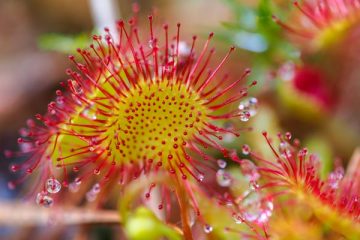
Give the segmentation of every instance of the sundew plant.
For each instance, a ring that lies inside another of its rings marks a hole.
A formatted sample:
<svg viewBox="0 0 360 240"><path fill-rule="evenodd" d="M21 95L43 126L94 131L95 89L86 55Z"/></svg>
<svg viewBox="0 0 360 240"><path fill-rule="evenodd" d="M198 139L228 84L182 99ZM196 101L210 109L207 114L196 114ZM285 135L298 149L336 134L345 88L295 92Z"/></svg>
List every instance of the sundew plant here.
<svg viewBox="0 0 360 240"><path fill-rule="evenodd" d="M0 201L0 224L5 227L0 236L13 239L249 239L360 239L360 155L359 151L360 113L357 109L360 73L358 67L360 45L357 40L360 27L360 0L273 1L265 0L253 1L224 0L219 2L230 17L216 26L209 24L191 35L182 22L171 22L175 14L166 4L149 13L141 6L148 6L143 2L133 4L131 16L116 19L117 1L88 2L98 29L70 37L55 33L41 36L38 43L42 51L55 51L68 54L68 65L45 110L26 120L26 126L20 129L16 147L4 143L3 160L8 192L13 194L12 201ZM196 25L197 16L189 15L189 19ZM189 10L194 2L183 3ZM210 0L208 7L218 9ZM198 16L209 18L203 11Z"/></svg>

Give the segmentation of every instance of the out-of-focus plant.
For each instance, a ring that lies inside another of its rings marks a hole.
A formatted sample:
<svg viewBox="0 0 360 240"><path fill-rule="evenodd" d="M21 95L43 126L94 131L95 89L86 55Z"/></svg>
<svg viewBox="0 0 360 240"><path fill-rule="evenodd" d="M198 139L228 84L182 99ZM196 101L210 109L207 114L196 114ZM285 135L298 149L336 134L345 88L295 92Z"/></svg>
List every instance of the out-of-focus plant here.
<svg viewBox="0 0 360 240"><path fill-rule="evenodd" d="M323 231L322 235L325 236L325 231L332 231L340 234L344 236L348 239L358 239L360 236L360 204L359 171L360 157L358 149L353 155L345 172L343 167L335 162L333 170L322 180L321 173L321 163L317 155L308 153L307 148L301 148L298 140L292 140L291 134L278 135L280 142L277 148L265 131L263 134L274 155L273 159L265 159L253 152L251 155L258 161L259 167L258 169L264 178L264 182L261 188L268 189L278 201L277 206L282 208L284 214L290 207L292 212L298 208L307 207L304 218L298 213L293 217L287 216L296 222L300 221L301 225L310 224L321 226L316 230L309 230L309 234L313 231ZM311 220L311 215L316 218L317 222ZM280 223L275 220L274 224L285 224ZM281 217L277 220L281 221Z"/></svg>
<svg viewBox="0 0 360 240"><path fill-rule="evenodd" d="M221 39L234 44L245 51L250 56L249 60L254 67L255 77L263 81L269 72L269 67L275 68L280 66L285 60L289 60L298 61L299 57L299 51L294 47L292 43L286 40L283 36L282 28L274 22L272 17L274 13L282 9L273 2L275 1L265 0L261 0L256 3L257 4L232 0L227 0L225 1L233 11L234 19L232 22L223 22L224 29L221 33ZM281 11L282 15L286 15L286 12Z"/></svg>
<svg viewBox="0 0 360 240"><path fill-rule="evenodd" d="M69 35L65 35L53 33L54 34L45 34L40 37L38 43L39 47L44 50L49 51L55 51L68 54L71 53L75 53L77 48L83 48L87 47L90 43L89 36L89 34L84 33L73 36Z"/></svg>

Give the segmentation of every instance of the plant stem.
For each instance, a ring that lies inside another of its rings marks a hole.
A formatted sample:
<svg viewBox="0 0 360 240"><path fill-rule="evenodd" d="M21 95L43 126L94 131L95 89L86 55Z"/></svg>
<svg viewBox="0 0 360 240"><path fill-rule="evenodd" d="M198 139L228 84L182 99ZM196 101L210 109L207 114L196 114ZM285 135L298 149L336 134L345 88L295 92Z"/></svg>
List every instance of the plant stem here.
<svg viewBox="0 0 360 240"><path fill-rule="evenodd" d="M176 188L176 192L179 204L180 210L181 219L182 223L183 234L185 239L188 240L193 240L192 232L189 223L188 206L188 202L186 198L185 197L184 189L180 186L180 184L178 180L175 181Z"/></svg>
<svg viewBox="0 0 360 240"><path fill-rule="evenodd" d="M26 204L19 202L0 202L0 226L35 226L46 225L53 221L57 224L61 225L69 225L93 223L114 223L118 224L121 220L117 212L118 211L102 210L94 210L82 208L66 207L57 206L56 208L46 208L35 205Z"/></svg>

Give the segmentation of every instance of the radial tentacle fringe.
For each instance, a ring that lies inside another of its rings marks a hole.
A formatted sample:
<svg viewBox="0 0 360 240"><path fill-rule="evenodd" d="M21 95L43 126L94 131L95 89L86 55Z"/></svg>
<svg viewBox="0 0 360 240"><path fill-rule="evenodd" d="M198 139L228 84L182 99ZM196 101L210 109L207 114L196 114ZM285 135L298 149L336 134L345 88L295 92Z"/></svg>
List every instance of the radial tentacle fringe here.
<svg viewBox="0 0 360 240"><path fill-rule="evenodd" d="M262 133L274 154L276 160L269 160L265 159L253 152L251 154L259 163L259 170L263 177L267 180L265 184L260 187L263 189L272 189L274 199L279 195L291 195L303 201L311 207L319 219L328 225L334 230L346 236L350 239L357 239L360 235L359 227L360 225L360 197L359 168L360 160L359 153L356 153L348 166L346 174L340 165L323 180L320 176L320 163L318 157L314 154L309 154L307 148L301 148L298 140L296 138L292 143L290 132L284 135L278 134L280 141L279 150L276 150L271 140L266 132Z"/></svg>
<svg viewBox="0 0 360 240"><path fill-rule="evenodd" d="M204 152L206 148L217 149L227 156L228 151L220 143L224 134L239 136L239 130L216 126L213 122L237 118L246 122L251 114L245 109L239 109L233 106L247 95L248 88L257 83L253 82L246 86L241 87L251 71L246 69L243 74L232 81L227 81L227 75L219 77L219 72L233 51L233 46L213 69L209 69L214 50L209 47L213 34L211 33L199 53L195 51L196 36L189 46L180 40L180 23L174 37L170 37L167 24L163 26L163 39L158 39L153 28L153 18L149 16L150 32L149 36L141 36L134 17L128 24L123 21L117 23L118 32L116 37L105 28L105 36L93 36L94 43L87 49L77 49L78 55L69 57L76 67L75 71L70 69L66 71L70 79L60 84L65 90L56 90L56 100L48 104L48 111L45 115L36 114L36 120L29 120L18 141L24 150L18 153L6 152L7 156L28 156L24 163L11 165L11 171L23 173L20 178L8 184L13 188L32 173L36 173L42 184L34 189L39 204L51 205L53 201L51 194L60 191L61 186L68 187L73 191L84 181L94 175L98 175L99 182L93 186L87 197L94 200L104 184L111 181L123 184L144 174L155 172L170 174L178 181L185 181L182 185L193 201L193 207L197 206L191 186L191 180L204 181L204 168L209 168L212 158ZM149 183L150 187L145 197L149 198L155 183ZM158 209L163 209L163 203L168 197L163 197Z"/></svg>

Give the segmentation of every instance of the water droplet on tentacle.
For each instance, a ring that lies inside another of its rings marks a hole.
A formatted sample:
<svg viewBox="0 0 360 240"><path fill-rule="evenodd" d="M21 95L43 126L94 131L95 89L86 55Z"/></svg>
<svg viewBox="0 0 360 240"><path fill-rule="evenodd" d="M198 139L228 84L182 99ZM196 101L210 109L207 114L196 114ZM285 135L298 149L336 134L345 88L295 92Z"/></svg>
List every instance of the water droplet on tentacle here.
<svg viewBox="0 0 360 240"><path fill-rule="evenodd" d="M263 197L260 193L255 191L251 191L243 200L241 203L241 207L244 211L243 215L244 219L251 222L264 223L268 221L270 216L272 215L273 209L273 202L269 199Z"/></svg>
<svg viewBox="0 0 360 240"><path fill-rule="evenodd" d="M198 181L203 182L205 177L204 174L200 173L198 176Z"/></svg>
<svg viewBox="0 0 360 240"><path fill-rule="evenodd" d="M96 200L98 193L99 195L100 189L101 191L100 185L101 184L98 183L94 184L91 190L86 193L86 197L87 201L92 202Z"/></svg>
<svg viewBox="0 0 360 240"><path fill-rule="evenodd" d="M244 122L250 121L249 120L251 116L249 112L247 111L244 111L240 112L240 119L243 123Z"/></svg>
<svg viewBox="0 0 360 240"><path fill-rule="evenodd" d="M240 165L241 171L244 176L250 181L255 181L259 179L260 175L257 169L257 166L251 161L247 159L242 159Z"/></svg>
<svg viewBox="0 0 360 240"><path fill-rule="evenodd" d="M204 232L207 233L207 234L212 232L213 231L213 227L210 225L209 224L205 224L204 227Z"/></svg>
<svg viewBox="0 0 360 240"><path fill-rule="evenodd" d="M232 216L234 220L234 221L236 224L240 224L243 223L244 220L242 219L244 218L240 217L242 216L236 213L235 212Z"/></svg>
<svg viewBox="0 0 360 240"><path fill-rule="evenodd" d="M218 159L217 162L217 166L218 164L219 168L223 168L222 169L226 167L227 166L227 162L226 161L222 159Z"/></svg>
<svg viewBox="0 0 360 240"><path fill-rule="evenodd" d="M341 167L339 167L334 170L336 171L334 171L329 174L327 182L329 186L333 189L337 189L338 188L340 183L344 176L344 169Z"/></svg>
<svg viewBox="0 0 360 240"><path fill-rule="evenodd" d="M79 178L76 178L73 182L69 184L69 190L74 193L78 191L80 189L81 181Z"/></svg>
<svg viewBox="0 0 360 240"><path fill-rule="evenodd" d="M53 201L54 202L52 197L48 196L46 192L41 192L37 194L36 199L36 203L41 206L46 207L51 207L53 205Z"/></svg>
<svg viewBox="0 0 360 240"><path fill-rule="evenodd" d="M247 99L246 99L240 102L238 108L244 116L246 112L248 114L248 118L255 116L257 113L258 106L258 102L257 98L252 97Z"/></svg>
<svg viewBox="0 0 360 240"><path fill-rule="evenodd" d="M245 143L242 147L242 152L244 155L248 155L251 151L251 148L246 144Z"/></svg>
<svg viewBox="0 0 360 240"><path fill-rule="evenodd" d="M232 181L232 179L229 173L228 173L224 170L223 169L219 169L216 174L216 180L219 186L224 187L229 187L231 185Z"/></svg>
<svg viewBox="0 0 360 240"><path fill-rule="evenodd" d="M58 193L61 189L61 183L57 180L53 178L51 178L46 181L46 189L48 193L52 193L53 194Z"/></svg>

